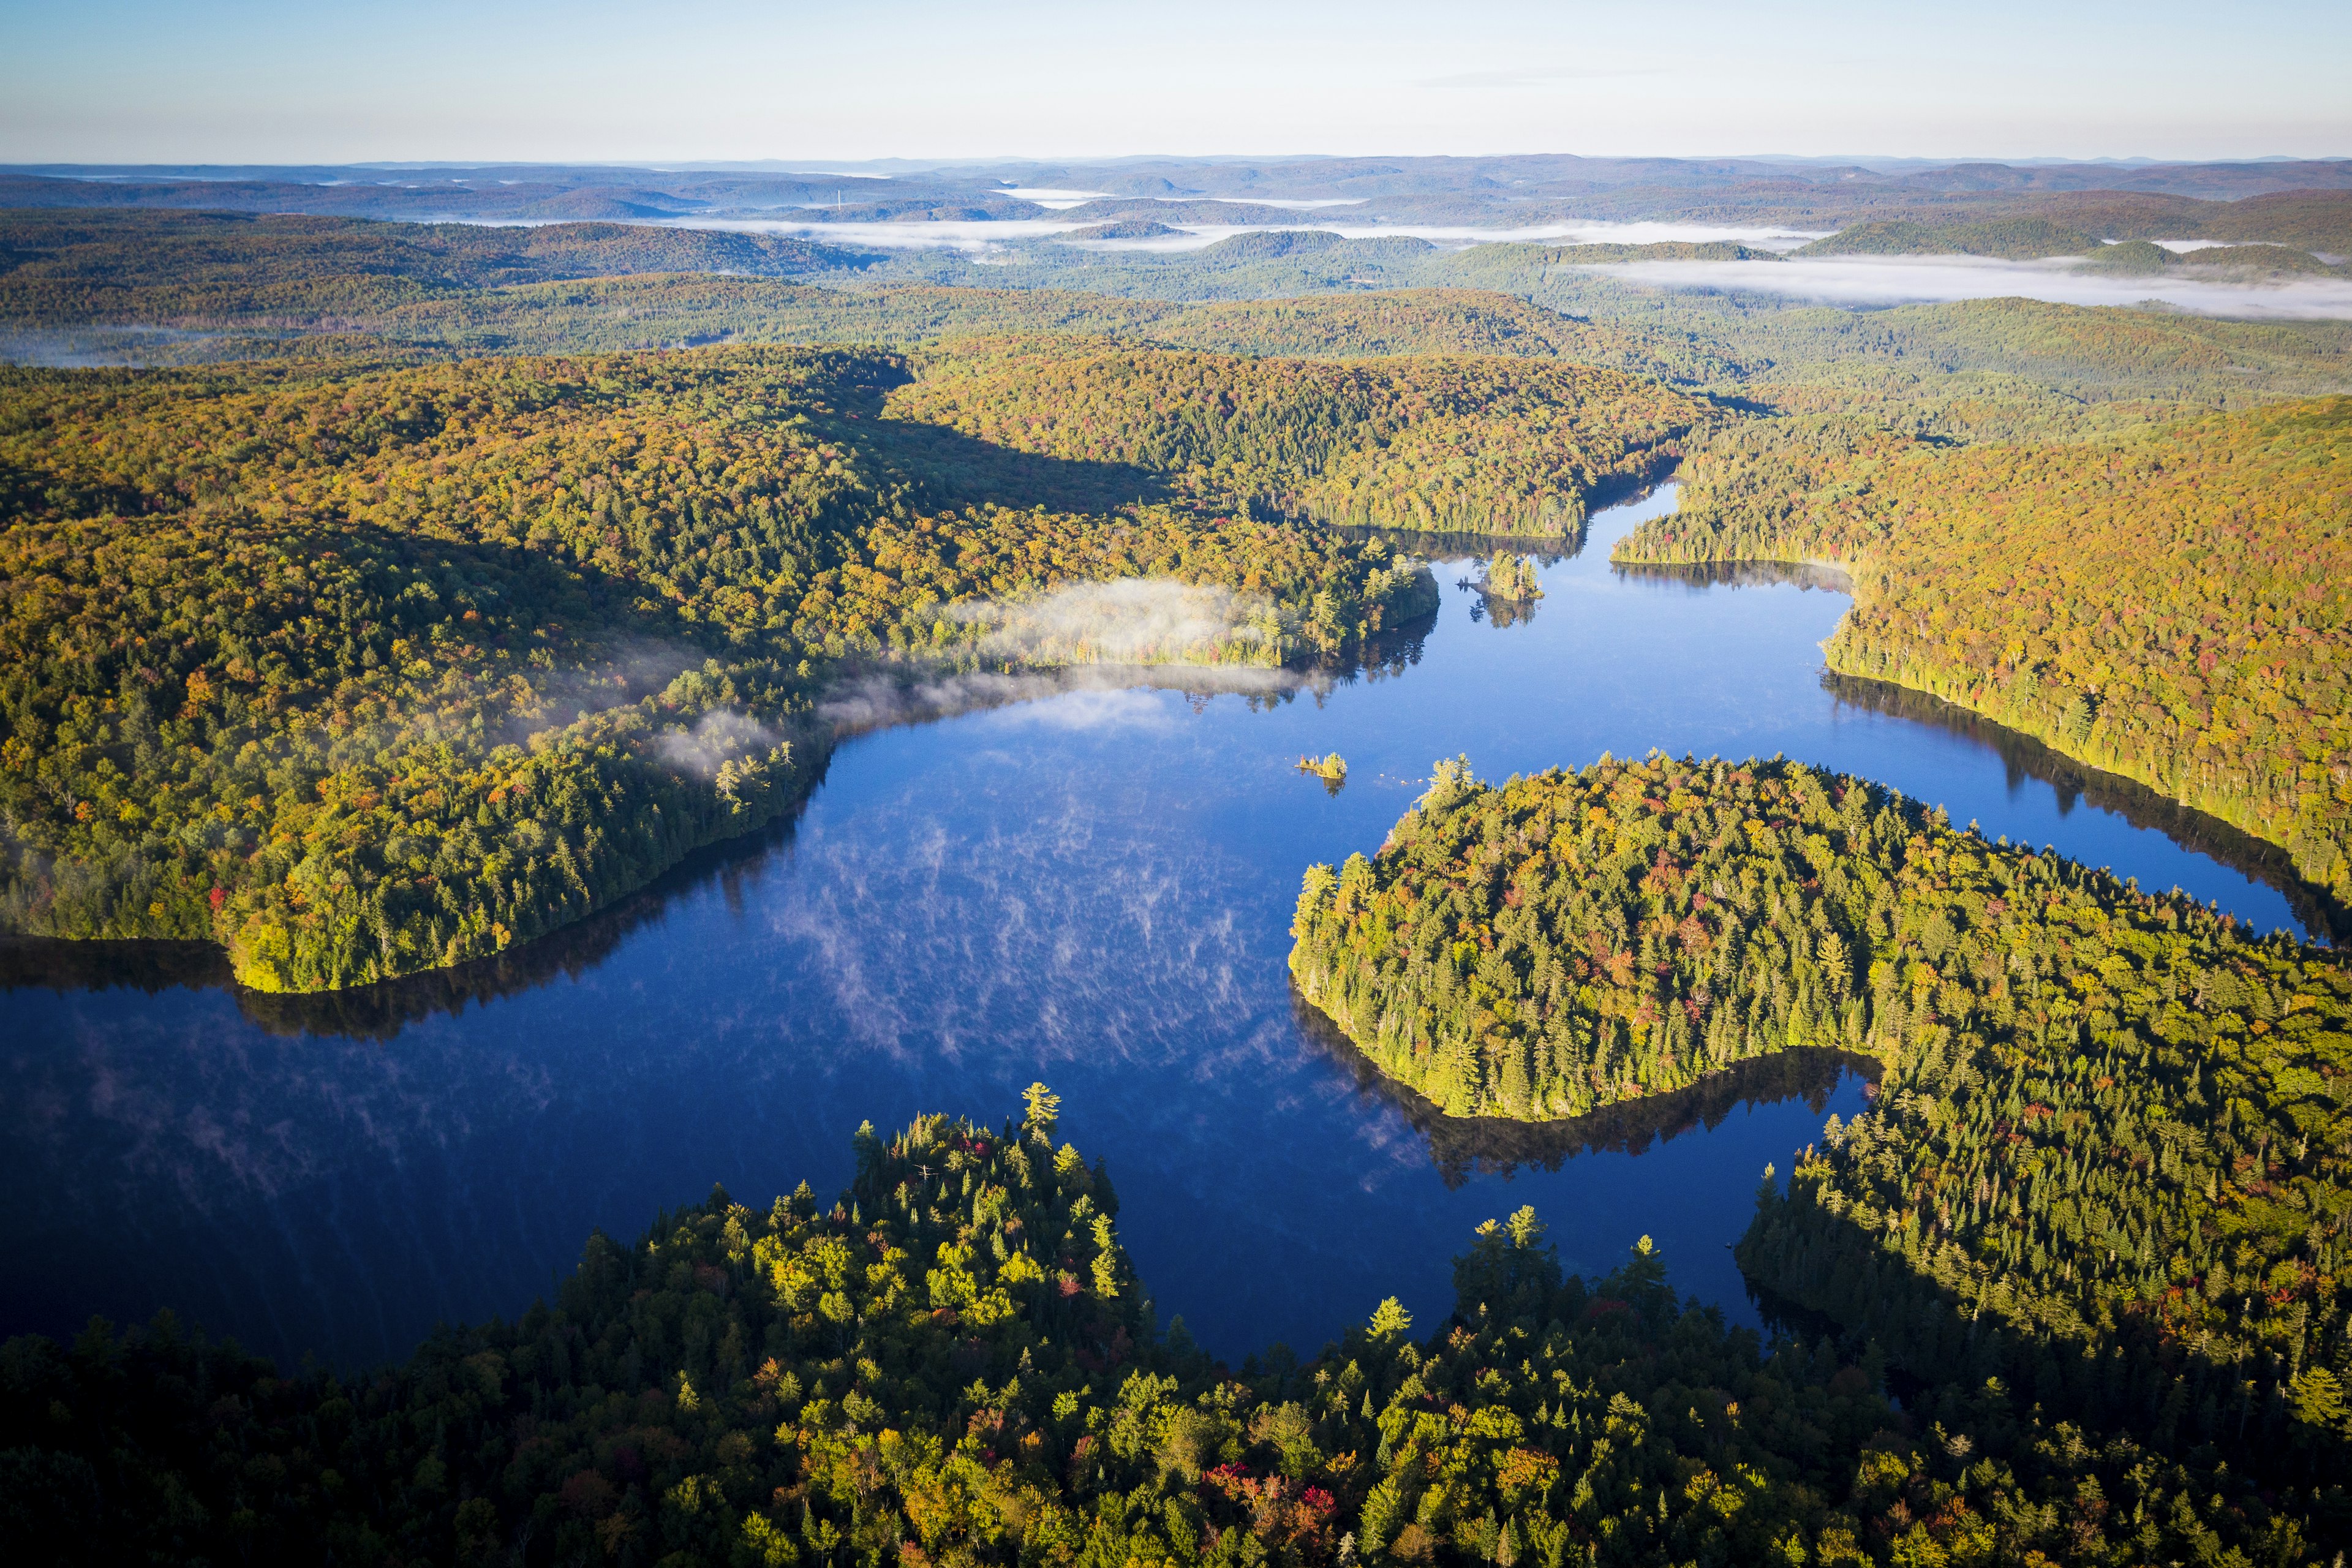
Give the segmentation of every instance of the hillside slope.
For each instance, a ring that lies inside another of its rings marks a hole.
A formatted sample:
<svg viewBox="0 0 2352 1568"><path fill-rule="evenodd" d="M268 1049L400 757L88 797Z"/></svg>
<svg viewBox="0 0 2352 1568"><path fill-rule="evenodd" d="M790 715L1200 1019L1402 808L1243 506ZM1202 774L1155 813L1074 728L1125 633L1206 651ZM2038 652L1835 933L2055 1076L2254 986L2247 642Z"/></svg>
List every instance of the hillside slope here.
<svg viewBox="0 0 2352 1568"><path fill-rule="evenodd" d="M1827 648L1832 668L1921 689L2030 734L2076 758L2128 776L2291 850L2303 875L2341 900L2352 896L2352 397L2285 404L2093 444L1996 442L1954 449L1837 418L1759 423L1727 432L1685 468L1682 510L1645 525L1614 549L1622 561L1833 558L1853 563L1857 601Z"/></svg>

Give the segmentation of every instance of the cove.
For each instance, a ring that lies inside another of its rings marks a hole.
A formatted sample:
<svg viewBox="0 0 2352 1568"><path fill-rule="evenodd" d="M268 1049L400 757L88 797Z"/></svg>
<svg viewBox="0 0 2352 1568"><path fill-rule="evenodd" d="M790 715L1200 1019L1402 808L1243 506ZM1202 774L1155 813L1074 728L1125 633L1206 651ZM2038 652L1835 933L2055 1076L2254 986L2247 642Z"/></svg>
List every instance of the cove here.
<svg viewBox="0 0 2352 1568"><path fill-rule="evenodd" d="M1657 1240L1679 1288L1757 1321L1731 1255L1761 1173L1863 1102L1863 1078L1833 1057L1736 1077L1606 1124L1513 1131L1443 1121L1364 1075L1295 1002L1284 961L1300 868L1374 847L1441 757L1463 753L1488 778L1641 751L1786 754L1876 779L1984 827L2211 900L2263 928L2310 929L2274 863L1931 707L1823 679L1819 647L1848 602L1832 577L1769 568L1690 574L1611 568L1613 539L1674 503L1672 489L1596 516L1581 553L1542 563L1543 600L1503 623L1457 584L1470 551L1437 568L1445 598L1433 624L1350 671L1218 692L1097 679L1016 702L876 729L841 746L820 789L791 826L703 859L615 910L489 965L326 1000L237 994L203 952L9 943L0 973L0 1331L69 1332L91 1313L142 1319L162 1306L291 1363L308 1353L346 1366L406 1354L435 1323L519 1311L574 1260L593 1227L627 1237L718 1184L755 1205L804 1179L824 1194L848 1180L848 1131L937 1109L1001 1118L1034 1078L1064 1095L1064 1135L1107 1158L1123 1204L1118 1224L1160 1311L1230 1357L1281 1340L1308 1352L1391 1292L1429 1322L1451 1298L1447 1263L1478 1221L1534 1204L1571 1268L1607 1269L1644 1233ZM1337 795L1292 764L1336 750L1350 765Z"/></svg>

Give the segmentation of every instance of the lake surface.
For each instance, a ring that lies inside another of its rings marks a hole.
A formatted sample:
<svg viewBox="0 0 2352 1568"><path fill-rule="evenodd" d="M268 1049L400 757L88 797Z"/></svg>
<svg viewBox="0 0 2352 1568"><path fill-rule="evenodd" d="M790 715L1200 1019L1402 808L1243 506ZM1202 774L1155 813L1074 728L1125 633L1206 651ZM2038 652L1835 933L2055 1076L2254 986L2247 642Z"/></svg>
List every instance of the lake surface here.
<svg viewBox="0 0 2352 1568"><path fill-rule="evenodd" d="M1548 563L1533 616L1497 626L1446 563L1435 625L1355 673L1221 695L1090 681L1078 689L849 740L795 826L688 868L624 907L486 968L318 1002L244 996L222 986L218 963L187 951L14 944L0 969L0 1331L69 1331L93 1312L137 1320L163 1306L278 1357L357 1364L405 1354L436 1323L518 1312L572 1263L594 1226L627 1237L718 1184L757 1206L803 1179L827 1195L851 1175L850 1132L939 1109L1002 1120L1034 1078L1064 1095L1064 1135L1107 1162L1124 1205L1118 1224L1160 1310L1230 1357L1283 1340L1307 1352L1393 1293L1426 1325L1450 1308L1449 1261L1479 1221L1534 1204L1572 1268L1601 1271L1650 1234L1681 1288L1755 1321L1730 1256L1762 1172L1864 1102L1864 1080L1833 1058L1775 1064L1637 1112L1563 1131L1444 1125L1396 1102L1295 1005L1284 962L1300 869L1376 846L1439 758L1463 752L1489 778L1649 750L1793 756L1871 776L2001 833L2217 900L2261 927L2303 929L2256 846L2009 736L1880 689L1825 685L1819 649L1848 600L1783 572L1622 572L1606 563L1611 540L1672 504L1672 491L1598 515L1583 554ZM1337 795L1292 763L1336 750L1351 767Z"/></svg>

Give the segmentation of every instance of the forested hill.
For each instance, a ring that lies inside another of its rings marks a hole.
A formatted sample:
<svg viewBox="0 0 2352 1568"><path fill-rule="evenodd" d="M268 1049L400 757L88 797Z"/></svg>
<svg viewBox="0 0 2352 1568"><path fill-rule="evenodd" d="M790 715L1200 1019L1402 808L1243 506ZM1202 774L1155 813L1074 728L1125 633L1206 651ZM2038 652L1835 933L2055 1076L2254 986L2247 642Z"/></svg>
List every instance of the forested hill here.
<svg viewBox="0 0 2352 1568"><path fill-rule="evenodd" d="M316 312L349 319L444 294L562 279L642 273L712 273L782 277L856 266L864 258L857 250L765 235L606 223L560 223L520 227L375 222L329 216L173 212L114 214L67 210L0 211L0 320L15 323L90 321L217 322L246 316L293 322Z"/></svg>
<svg viewBox="0 0 2352 1568"><path fill-rule="evenodd" d="M716 1192L625 1247L596 1235L554 1299L511 1320L441 1331L408 1363L347 1378L312 1370L290 1376L166 1319L127 1335L98 1323L68 1346L21 1338L0 1349L0 1544L20 1562L451 1563L522 1568L590 1561L690 1568L929 1568L943 1564L1523 1565L1800 1563L1850 1568L1927 1564L2324 1562L2346 1539L2341 1478L2171 1456L2135 1436L2014 1408L1998 1388L1952 1386L1893 1405L1874 1349L1790 1341L1772 1347L1676 1298L1646 1237L1622 1269L1596 1280L1566 1276L1532 1209L1481 1226L1455 1264L1453 1315L1421 1326L1391 1298L1307 1361L1278 1345L1231 1370L1158 1317L1120 1240L1110 1173L1058 1137L1055 1097L1033 1085L1026 1116L997 1125L926 1115L891 1139L859 1130L856 1182L830 1203L802 1187L759 1208Z"/></svg>
<svg viewBox="0 0 2352 1568"><path fill-rule="evenodd" d="M1327 521L1444 531L1541 534L1580 541L1588 498L1599 489L1643 483L1669 464L1682 438L1714 419L1708 405L1625 374L1494 358L1410 356L1338 363L1131 349L1061 338L960 341L943 354L921 358L919 377L891 398L892 413L948 426L1000 446L1081 461L1126 464L1169 475L1191 492L1253 500Z"/></svg>
<svg viewBox="0 0 2352 1568"><path fill-rule="evenodd" d="M1762 1283L1878 1340L1918 1375L1975 1388L1996 1374L2050 1411L2151 1434L2168 1447L2262 1440L2305 1457L2346 1453L2341 1381L2352 1369L2352 1286L2345 1234L2352 1215L2352 969L2340 955L2279 938L2259 940L2181 895L2151 896L2055 856L1986 841L1866 783L1789 763L1653 757L1482 786L1452 763L1373 858L1309 868L1298 904L1292 966L1301 989L1383 1070L1456 1116L1557 1117L1683 1086L1741 1058L1805 1045L1868 1052L1886 1065L1873 1108L1803 1163L1788 1199L1768 1202L1742 1262Z"/></svg>
<svg viewBox="0 0 2352 1568"><path fill-rule="evenodd" d="M2081 256L2099 250L2105 242L2099 235L2044 219L2024 218L1969 225L1931 226L1905 221L1866 223L1849 226L1833 235L1812 242L1795 253L1801 257L1860 255L1970 255L2021 259Z"/></svg>
<svg viewBox="0 0 2352 1568"><path fill-rule="evenodd" d="M1493 289L1444 287L1323 293L1330 280L1300 278L1284 297L1189 300L1180 279L1169 298L1099 293L1103 277L1029 278L1017 289L988 277L933 287L910 262L889 268L843 247L726 233L602 225L557 225L524 230L168 214L135 215L155 232L114 232L123 216L0 212L0 345L20 358L81 357L100 363L194 363L296 354L431 357L491 353L577 353L709 343L835 343L908 348L944 337L1066 331L1233 353L1340 357L1428 353L1559 357L1662 375L1706 371L1681 331L1597 325Z"/></svg>
<svg viewBox="0 0 2352 1568"><path fill-rule="evenodd" d="M1619 369L1784 410L1871 407L1891 423L1966 439L2074 431L2343 387L2347 328L2333 321L2246 321L2006 300L1867 310L1783 307L1632 283L1591 264L1711 252L1703 247L1569 247L1501 242L1445 250L1409 241L1278 233L1190 251L1107 250L1045 239L1011 243L980 259L936 250L872 252L727 232L583 223L516 230L224 214L0 211L0 353L38 363L187 363L294 354L430 357L488 353L595 353L719 342L910 347L941 337L1064 331L1221 353L1337 357L1407 353L1518 354ZM2155 249L2144 241L2103 248L2104 264L2126 265ZM2098 211L2081 219L2102 232L2148 217ZM2335 255L2347 245L2293 238ZM1962 244L1937 228L1930 248Z"/></svg>
<svg viewBox="0 0 2352 1568"><path fill-rule="evenodd" d="M1444 288L1202 302L1122 297L1059 289L902 286L855 289L721 277L648 276L486 290L402 307L365 323L387 341L426 352L548 352L553 349L635 347L688 339L858 343L909 349L941 339L1053 331L1230 353L1328 357L1415 353L1502 354L1608 363L1647 353L1648 337L1579 322L1507 293Z"/></svg>
<svg viewBox="0 0 2352 1568"><path fill-rule="evenodd" d="M1629 561L1835 557L1853 564L1857 601L1827 648L1831 668L1927 690L2286 847L2304 875L2341 900L2352 896L2352 397L2287 404L2094 444L1992 443L1954 449L1837 418L1763 422L1726 432L1685 468L1681 510L1621 541L1614 558Z"/></svg>
<svg viewBox="0 0 2352 1568"><path fill-rule="evenodd" d="M2309 1000L2323 1030L2352 1028L2342 997L2352 973L2319 950L2296 950L2280 969L2277 945L2243 939L2228 921L2177 899L2144 896L2054 858L1983 842L1867 784L1782 763L1679 762L1655 756L1482 786L1452 762L1373 857L1308 870L1297 912L1292 968L1301 988L1381 1068L1451 1114L1548 1120L1679 1088L1735 1061L1793 1045L1841 1047L1897 1061L1937 1020L1996 1039L2033 1042L2078 1024L2168 1032L2176 993L2200 1009L2215 992L2200 976L2251 964ZM2079 962L2095 963L2126 928L2174 978L2161 990L2116 999L2114 977L2068 977ZM2086 921L2111 933L2085 956L2069 928Z"/></svg>
<svg viewBox="0 0 2352 1568"><path fill-rule="evenodd" d="M498 358L423 366L268 364L202 373L7 373L0 381L0 487L11 522L1 541L0 791L7 805L5 919L11 929L68 936L215 938L228 945L245 984L270 991L350 985L501 951L635 889L700 843L752 828L799 799L828 739L805 718L829 672L850 661L989 662L1025 657L1257 662L1327 658L1434 606L1425 569L1312 526L1252 520L1150 468L1016 453L885 406L910 385L905 362L869 353L720 352L562 360ZM1185 647L1138 647L1108 627L1104 640L1027 650L1013 635L1019 604L1061 584L1132 576L1197 593L1215 634ZM1223 472L1243 496L1294 483L1273 452Z"/></svg>

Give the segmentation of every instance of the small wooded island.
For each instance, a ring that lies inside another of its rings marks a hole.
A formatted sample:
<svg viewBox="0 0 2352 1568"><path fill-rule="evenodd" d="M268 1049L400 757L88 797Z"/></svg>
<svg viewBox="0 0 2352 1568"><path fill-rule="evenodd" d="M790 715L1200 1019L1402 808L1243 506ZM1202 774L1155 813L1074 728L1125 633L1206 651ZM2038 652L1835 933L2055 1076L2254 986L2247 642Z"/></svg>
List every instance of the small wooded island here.
<svg viewBox="0 0 2352 1568"><path fill-rule="evenodd" d="M1536 565L1526 557L1500 550L1494 554L1476 587L1482 597L1487 601L1515 606L1528 606L1544 596Z"/></svg>

